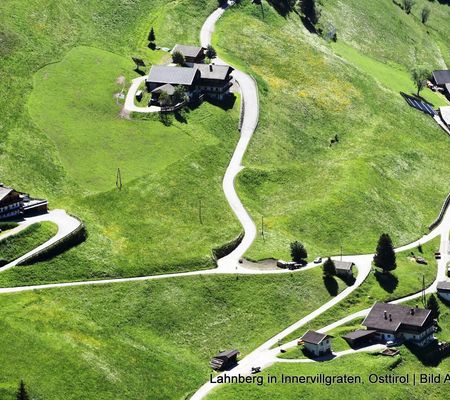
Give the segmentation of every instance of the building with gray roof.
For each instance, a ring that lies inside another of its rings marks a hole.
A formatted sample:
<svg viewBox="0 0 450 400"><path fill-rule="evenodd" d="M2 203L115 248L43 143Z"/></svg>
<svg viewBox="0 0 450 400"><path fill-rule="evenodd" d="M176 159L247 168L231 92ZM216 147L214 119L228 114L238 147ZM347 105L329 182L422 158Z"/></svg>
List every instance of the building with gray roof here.
<svg viewBox="0 0 450 400"><path fill-rule="evenodd" d="M182 53L185 59L186 63L200 63L204 60L205 56L205 49L201 47L196 46L176 44L174 48L172 50L172 55L176 52Z"/></svg>
<svg viewBox="0 0 450 400"><path fill-rule="evenodd" d="M408 341L420 346L425 346L434 340L434 323L430 310L416 307L408 307L397 304L385 303L380 302L375 304L365 319L361 324L369 330L374 330L377 332L376 336L382 341Z"/></svg>

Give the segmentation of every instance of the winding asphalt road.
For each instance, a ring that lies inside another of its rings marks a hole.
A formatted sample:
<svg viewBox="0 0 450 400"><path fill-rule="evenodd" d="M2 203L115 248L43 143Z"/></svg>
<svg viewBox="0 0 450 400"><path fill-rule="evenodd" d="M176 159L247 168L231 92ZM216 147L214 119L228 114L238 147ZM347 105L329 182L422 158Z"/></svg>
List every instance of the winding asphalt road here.
<svg viewBox="0 0 450 400"><path fill-rule="evenodd" d="M201 275L224 274L274 274L291 273L291 271L281 270L268 271L246 269L239 264L239 260L252 244L256 236L256 226L237 195L234 185L235 178L243 168L242 163L243 157L258 123L259 115L259 102L257 85L253 78L237 69L232 75L240 86L244 112L240 138L223 180L223 189L229 204L244 228L245 235L239 246L231 253L218 261L218 268L209 270L128 278L50 284L22 287L0 288L0 293L10 293L44 289L142 281ZM261 345L247 356L232 371L227 371L227 375L249 375L253 366L267 367L276 362L310 362L297 360L282 360L275 357L280 351L279 347L272 348L281 340L306 324L341 301L360 286L370 273L373 254L368 255L346 256L342 259L354 262L358 269L358 273L355 283L328 302L290 326ZM29 224L41 221L51 221L56 223L59 229L57 235L29 253L0 269L0 272L15 266L22 260L49 246L76 229L81 223L61 210L56 210L46 215L26 220L14 233L24 228L24 224ZM435 292L437 282L444 279L448 260L448 236L450 229L450 211L447 210L441 223L427 235L414 242L396 249L397 252L412 249L441 235L441 250L442 258L439 263L436 281L427 289L427 293ZM201 46L206 47L210 42L216 23L226 10L226 8L219 8L211 14L201 29ZM355 318L364 316L370 310L366 309L346 317L322 329L324 333ZM202 399L218 384L206 383L193 395L192 400ZM420 293L395 301L398 302L406 301L419 297ZM284 350L296 345L296 340L282 346ZM352 350L337 354L338 356L351 354ZM217 57L214 62L218 64L226 64ZM132 83L139 86L142 78L139 78ZM303 271L317 266L310 263ZM132 108L131 101L127 96L128 106Z"/></svg>

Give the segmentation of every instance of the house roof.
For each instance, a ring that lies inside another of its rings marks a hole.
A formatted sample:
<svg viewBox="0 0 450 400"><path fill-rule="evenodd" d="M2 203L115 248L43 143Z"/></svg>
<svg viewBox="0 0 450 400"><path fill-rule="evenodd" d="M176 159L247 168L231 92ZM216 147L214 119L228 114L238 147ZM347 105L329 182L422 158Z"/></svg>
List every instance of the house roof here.
<svg viewBox="0 0 450 400"><path fill-rule="evenodd" d="M332 338L332 336L323 333L315 332L317 331L308 330L301 338L304 342L312 344L319 344L324 340L328 338Z"/></svg>
<svg viewBox="0 0 450 400"><path fill-rule="evenodd" d="M175 91L175 89L173 85L169 84L164 84L152 90L152 93L160 93L165 92L169 95L173 95Z"/></svg>
<svg viewBox="0 0 450 400"><path fill-rule="evenodd" d="M429 309L413 308L396 304L384 303L379 302L374 305L362 324L370 329L392 332L396 332L402 325L406 325L416 327L421 327L425 324L431 312Z"/></svg>
<svg viewBox="0 0 450 400"><path fill-rule="evenodd" d="M437 287L438 292L450 292L450 281L440 281L442 282L438 282Z"/></svg>
<svg viewBox="0 0 450 400"><path fill-rule="evenodd" d="M176 44L174 48L172 50L172 54L176 52L180 52L181 53L186 57L190 57L195 58L202 54L203 54L204 49L201 47L188 45L184 45Z"/></svg>
<svg viewBox="0 0 450 400"><path fill-rule="evenodd" d="M240 353L238 350L234 349L230 350L223 351L219 353L214 357L216 358L231 358L240 354Z"/></svg>
<svg viewBox="0 0 450 400"><path fill-rule="evenodd" d="M224 65L206 64L194 64L194 67L200 69L201 77L202 79L225 80L228 76L234 69L232 67Z"/></svg>
<svg viewBox="0 0 450 400"><path fill-rule="evenodd" d="M450 106L443 106L445 107L440 107L439 111L440 111L441 116L445 123L450 126ZM450 94L450 91L449 92Z"/></svg>
<svg viewBox="0 0 450 400"><path fill-rule="evenodd" d="M436 84L440 86L443 85L450 83L450 70L437 70L433 72L433 77Z"/></svg>
<svg viewBox="0 0 450 400"><path fill-rule="evenodd" d="M4 186L0 186L0 201L2 200L9 194L13 191L13 189L9 187Z"/></svg>
<svg viewBox="0 0 450 400"><path fill-rule="evenodd" d="M369 336L373 335L376 331L377 330L366 330L360 329L355 331L354 331L342 336L343 339L347 340L352 341Z"/></svg>
<svg viewBox="0 0 450 400"><path fill-rule="evenodd" d="M354 263L346 261L339 261L333 260L335 265L336 270L341 270L350 271L352 268L354 264Z"/></svg>
<svg viewBox="0 0 450 400"><path fill-rule="evenodd" d="M146 81L148 82L155 83L178 85L182 85L189 86L193 84L197 76L198 72L197 68L180 67L172 66L154 65L151 69Z"/></svg>

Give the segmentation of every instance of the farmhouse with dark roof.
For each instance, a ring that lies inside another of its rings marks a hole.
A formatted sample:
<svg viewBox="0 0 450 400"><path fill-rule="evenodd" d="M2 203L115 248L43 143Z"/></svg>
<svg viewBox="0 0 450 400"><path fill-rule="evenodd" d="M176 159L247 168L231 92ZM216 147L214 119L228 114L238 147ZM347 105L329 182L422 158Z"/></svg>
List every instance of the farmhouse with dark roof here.
<svg viewBox="0 0 450 400"><path fill-rule="evenodd" d="M440 88L441 88L448 98L450 99L450 70L437 70L433 72L432 76L432 80L435 85Z"/></svg>
<svg viewBox="0 0 450 400"><path fill-rule="evenodd" d="M202 63L205 58L205 49L201 47L188 45L184 45L176 44L174 48L172 50L172 54L176 53L177 52L181 53L184 57L186 63Z"/></svg>
<svg viewBox="0 0 450 400"><path fill-rule="evenodd" d="M152 93L152 97L155 102L163 92L170 96L174 94L175 87L179 86L183 86L189 97L204 95L213 99L222 100L227 96L232 85L232 79L231 75L233 68L226 65L204 64L194 63L191 67L187 67L156 65L152 66L149 74L146 80L146 85L148 92Z"/></svg>
<svg viewBox="0 0 450 400"><path fill-rule="evenodd" d="M44 213L48 211L48 202L45 200L37 199L33 199L26 193L19 192L12 188L4 185L0 182L0 220L12 219L35 214Z"/></svg>
<svg viewBox="0 0 450 400"><path fill-rule="evenodd" d="M331 347L331 340L333 337L329 335L310 330L308 330L301 338L300 340L303 341L305 351L313 356L317 357L329 354L332 352Z"/></svg>
<svg viewBox="0 0 450 400"><path fill-rule="evenodd" d="M430 310L416 307L409 307L396 304L384 303L376 303L362 323L367 329L376 331L375 337L381 341L405 341L410 342L422 347L427 345L435 340L434 335L434 322Z"/></svg>

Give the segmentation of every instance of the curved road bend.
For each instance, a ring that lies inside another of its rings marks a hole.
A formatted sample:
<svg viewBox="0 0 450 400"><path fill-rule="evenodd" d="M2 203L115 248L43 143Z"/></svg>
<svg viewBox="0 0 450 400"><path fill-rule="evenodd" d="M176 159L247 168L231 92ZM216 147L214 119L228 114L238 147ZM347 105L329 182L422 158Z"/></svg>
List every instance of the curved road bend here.
<svg viewBox="0 0 450 400"><path fill-rule="evenodd" d="M58 230L55 236L39 246L22 256L0 268L0 273L15 266L25 259L47 248L56 242L62 239L77 229L81 224L79 220L69 215L63 210L51 210L49 213L27 218L22 222L20 222L19 226L14 233L17 233L35 223L42 222L53 222L58 226Z"/></svg>

